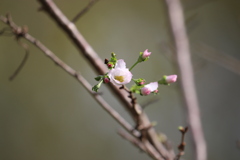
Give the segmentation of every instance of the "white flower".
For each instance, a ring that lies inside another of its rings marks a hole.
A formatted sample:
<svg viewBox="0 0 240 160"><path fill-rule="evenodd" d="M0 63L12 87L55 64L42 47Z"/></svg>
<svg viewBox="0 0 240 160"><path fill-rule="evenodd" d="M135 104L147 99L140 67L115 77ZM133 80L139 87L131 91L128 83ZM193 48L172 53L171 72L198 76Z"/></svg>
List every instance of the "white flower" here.
<svg viewBox="0 0 240 160"><path fill-rule="evenodd" d="M148 95L152 92L156 90L157 90L158 86L158 82L152 82L144 86L141 90L141 94L144 95Z"/></svg>
<svg viewBox="0 0 240 160"><path fill-rule="evenodd" d="M130 69L126 68L126 64L123 59L119 59L115 65L115 68L111 69L108 74L109 77L111 82L116 85L122 85L126 84L130 82L132 78L132 73L128 70Z"/></svg>

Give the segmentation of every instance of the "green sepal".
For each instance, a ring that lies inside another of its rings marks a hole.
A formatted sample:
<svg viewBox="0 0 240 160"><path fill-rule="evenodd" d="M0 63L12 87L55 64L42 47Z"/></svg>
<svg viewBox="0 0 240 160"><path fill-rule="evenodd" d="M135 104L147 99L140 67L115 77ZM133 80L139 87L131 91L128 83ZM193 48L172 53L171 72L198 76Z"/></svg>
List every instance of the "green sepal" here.
<svg viewBox="0 0 240 160"><path fill-rule="evenodd" d="M146 82L145 79L139 78L137 79L132 79L135 83L137 86L143 86L139 83L143 82Z"/></svg>
<svg viewBox="0 0 240 160"><path fill-rule="evenodd" d="M112 58L116 58L116 55L113 51L111 54Z"/></svg>
<svg viewBox="0 0 240 160"><path fill-rule="evenodd" d="M143 86L145 85L139 86L135 84L131 86L133 87L130 88L130 91L137 94L141 94L141 88L145 87Z"/></svg>
<svg viewBox="0 0 240 160"><path fill-rule="evenodd" d="M116 55L113 51L111 54L111 57L110 62L113 62L114 66L115 65L117 61Z"/></svg>
<svg viewBox="0 0 240 160"><path fill-rule="evenodd" d="M99 88L100 88L102 83L103 83L103 81L102 79L99 83L92 87L92 90L96 92L98 92Z"/></svg>
<svg viewBox="0 0 240 160"><path fill-rule="evenodd" d="M96 79L94 80L98 81L102 80L104 76L102 75L100 75L94 78Z"/></svg>
<svg viewBox="0 0 240 160"><path fill-rule="evenodd" d="M167 76L165 74L162 79L158 81L158 84L166 85L170 85L169 82L168 84L166 80Z"/></svg>
<svg viewBox="0 0 240 160"><path fill-rule="evenodd" d="M139 55L138 61L139 63L145 61L149 59L149 57L145 58L142 57L143 53L144 52L140 52L140 57Z"/></svg>

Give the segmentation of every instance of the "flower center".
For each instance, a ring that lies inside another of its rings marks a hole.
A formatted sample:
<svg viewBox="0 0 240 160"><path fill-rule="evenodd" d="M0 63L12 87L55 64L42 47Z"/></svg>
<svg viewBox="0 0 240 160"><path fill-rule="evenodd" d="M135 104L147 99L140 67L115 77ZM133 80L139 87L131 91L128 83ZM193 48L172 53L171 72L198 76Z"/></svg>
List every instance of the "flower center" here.
<svg viewBox="0 0 240 160"><path fill-rule="evenodd" d="M114 76L114 79L118 80L119 82L123 82L124 81L124 77L122 76Z"/></svg>

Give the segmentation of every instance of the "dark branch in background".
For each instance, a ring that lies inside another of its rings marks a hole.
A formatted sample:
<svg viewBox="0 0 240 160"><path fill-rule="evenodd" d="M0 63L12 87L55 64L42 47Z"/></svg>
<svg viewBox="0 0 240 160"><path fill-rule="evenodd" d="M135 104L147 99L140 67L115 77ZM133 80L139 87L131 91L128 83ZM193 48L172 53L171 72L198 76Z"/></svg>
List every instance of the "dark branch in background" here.
<svg viewBox="0 0 240 160"><path fill-rule="evenodd" d="M28 28L26 26L22 27L17 27L17 25L15 29L13 29L8 27L4 27L0 32L0 35L5 35L6 37L6 34L10 36L14 35L19 45L24 48L25 52L25 55L23 59L20 64L15 71L9 78L10 81L12 81L19 73L25 64L28 58L29 54L29 52L28 45L20 41L20 38L25 34L28 32ZM11 27L15 25L14 24L13 25L11 17L8 13L6 16L8 20L8 23Z"/></svg>
<svg viewBox="0 0 240 160"><path fill-rule="evenodd" d="M231 71L236 74L240 75L240 60L237 59L232 56L226 54L211 47L206 44L202 43L197 43L194 47L196 50L198 54L197 54L198 56L203 58L209 61L211 61Z"/></svg>
<svg viewBox="0 0 240 160"><path fill-rule="evenodd" d="M200 112L198 104L197 93L196 95L195 86L191 58L188 39L184 22L184 17L182 8L179 0L165 0L168 8L168 12L172 31L176 47L176 58L178 66L179 73L181 78L180 85L181 83L181 89L185 105L187 111L187 115L190 131L191 129L196 154L195 157L196 160L207 160L207 149L200 118Z"/></svg>
<svg viewBox="0 0 240 160"><path fill-rule="evenodd" d="M146 107L159 101L159 98L155 98L150 100L149 100L142 104L141 105L144 110Z"/></svg>
<svg viewBox="0 0 240 160"><path fill-rule="evenodd" d="M5 27L1 30L0 31L0 37L1 35L6 36L12 36L13 34L11 29L7 27ZM7 33L7 31L8 31L8 32Z"/></svg>
<svg viewBox="0 0 240 160"><path fill-rule="evenodd" d="M107 72L107 68L106 67L102 61L97 54L80 33L77 29L75 25L70 21L68 19L61 11L52 0L37 0L41 3L42 7L42 10L46 11L50 16L59 26L69 37L85 57L86 59L91 65L99 75L103 75ZM147 130L147 137L149 141L162 156L166 159L172 159L176 156L172 154L171 154L158 140L157 134L154 128L152 126L151 128ZM135 111L130 109L132 105L129 101L128 94L122 91L117 87L112 84L109 84L110 88L110 89L116 96L123 105L129 112L130 113L132 118L136 121L137 120ZM151 123L149 119L146 114L143 112L138 116L140 118L138 118L140 122L143 127L144 128L148 127ZM135 104L136 108L141 108L140 104Z"/></svg>
<svg viewBox="0 0 240 160"><path fill-rule="evenodd" d="M28 45L24 43L22 43L19 39L18 42L25 50L25 55L23 59L18 67L15 71L9 78L10 81L12 81L19 73L25 64L27 60L29 55L29 52Z"/></svg>
<svg viewBox="0 0 240 160"><path fill-rule="evenodd" d="M236 142L236 146L240 151L240 140L237 140Z"/></svg>
<svg viewBox="0 0 240 160"><path fill-rule="evenodd" d="M179 153L177 155L175 160L179 160L182 155L184 155L184 152L186 143L184 142L185 134L187 133L188 129L188 127L182 128L184 127L179 127L179 131L180 131L182 135L181 136L181 141L178 147Z"/></svg>
<svg viewBox="0 0 240 160"><path fill-rule="evenodd" d="M100 0L91 0L88 5L75 16L72 20L73 23L74 21L74 23L81 17L92 7L93 7L94 4Z"/></svg>

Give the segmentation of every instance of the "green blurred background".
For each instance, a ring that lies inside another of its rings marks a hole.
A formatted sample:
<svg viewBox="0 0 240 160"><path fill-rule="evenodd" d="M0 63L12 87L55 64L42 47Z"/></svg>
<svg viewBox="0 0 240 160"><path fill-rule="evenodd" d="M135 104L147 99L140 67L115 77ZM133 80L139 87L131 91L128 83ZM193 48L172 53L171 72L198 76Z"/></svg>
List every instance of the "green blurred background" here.
<svg viewBox="0 0 240 160"><path fill-rule="evenodd" d="M13 82L7 80L20 63L24 55L24 50L15 42L13 37L0 36L0 160L117 160L130 159L143 160L150 159L146 154L142 153L128 142L122 139L116 132L120 127L93 99L75 79L67 74L40 52L37 48L30 44L30 56L23 69ZM190 41L196 81L204 131L208 147L208 160L227 160L240 159L240 149L235 145L240 136L240 90L239 63L234 63L234 72L221 61L226 59L224 55L231 56L235 61L240 58L240 0L183 0L186 22ZM117 53L118 57L126 60L128 68L135 62L139 52L148 49L152 52L151 58L146 62L138 65L133 71L135 77L142 77L150 81L159 80L163 74L174 74L178 71L172 57L174 49L170 32L166 7L163 0L101 0L85 15L76 24L78 28L102 59L109 58L111 52ZM75 69L82 73L92 85L96 84L94 78L97 74L93 72L91 66L53 21L43 12L37 11L41 5L35 0L0 0L0 15L10 13L17 25L28 25L29 33L41 41L58 56ZM151 120L159 122L155 129L164 132L172 142L176 150L180 140L180 134L176 128L180 125L186 126L186 115L184 111L179 90L178 83L168 86L159 87L160 94L156 96L138 97L139 103L142 104L157 97L159 101L149 106L145 109ZM56 3L67 16L71 19L88 4L89 0L55 0ZM128 120L132 122L130 118L119 102L114 98L104 85L100 90L106 100ZM184 159L193 160L193 147L190 134L187 134L187 145ZM6 26L0 23L0 29ZM231 60L227 60L228 64L233 64Z"/></svg>

